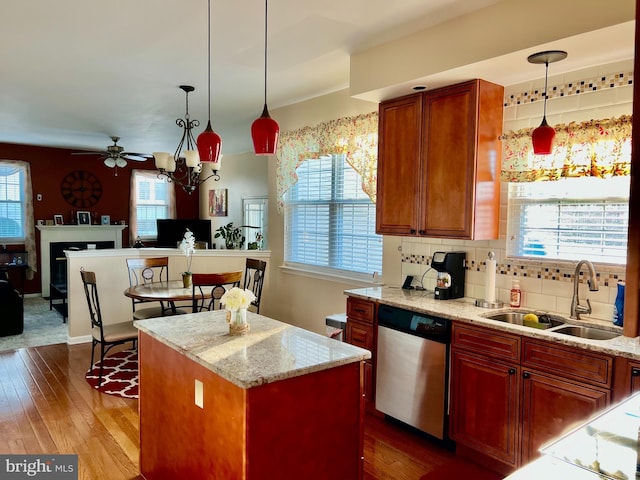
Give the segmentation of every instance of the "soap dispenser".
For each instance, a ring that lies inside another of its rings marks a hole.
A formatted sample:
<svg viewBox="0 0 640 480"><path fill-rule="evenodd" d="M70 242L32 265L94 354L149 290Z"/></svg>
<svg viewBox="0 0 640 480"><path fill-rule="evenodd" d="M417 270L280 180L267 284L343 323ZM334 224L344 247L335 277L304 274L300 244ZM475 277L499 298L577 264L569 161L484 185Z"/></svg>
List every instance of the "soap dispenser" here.
<svg viewBox="0 0 640 480"><path fill-rule="evenodd" d="M512 282L512 287L510 293L510 307L517 308L521 306L521 301L522 293L520 287L519 280L515 279Z"/></svg>

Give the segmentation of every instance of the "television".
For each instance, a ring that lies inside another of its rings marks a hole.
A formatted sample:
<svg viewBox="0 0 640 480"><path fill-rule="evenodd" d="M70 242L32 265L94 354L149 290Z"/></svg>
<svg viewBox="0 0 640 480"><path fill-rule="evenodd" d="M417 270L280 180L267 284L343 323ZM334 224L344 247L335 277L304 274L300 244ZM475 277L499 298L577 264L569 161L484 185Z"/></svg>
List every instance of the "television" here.
<svg viewBox="0 0 640 480"><path fill-rule="evenodd" d="M207 242L208 248L213 248L212 243L212 233L211 220L191 219L157 219L157 240L156 247L177 248L178 244L183 238L187 228L193 233L196 241L202 241Z"/></svg>

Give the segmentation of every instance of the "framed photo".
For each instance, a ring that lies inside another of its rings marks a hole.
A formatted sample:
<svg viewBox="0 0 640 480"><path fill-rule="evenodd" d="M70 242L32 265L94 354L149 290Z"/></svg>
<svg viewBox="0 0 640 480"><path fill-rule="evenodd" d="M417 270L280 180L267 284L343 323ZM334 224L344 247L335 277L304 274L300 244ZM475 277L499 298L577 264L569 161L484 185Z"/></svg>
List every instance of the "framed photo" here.
<svg viewBox="0 0 640 480"><path fill-rule="evenodd" d="M108 215L102 215L101 218L101 225L110 225L110 216Z"/></svg>
<svg viewBox="0 0 640 480"><path fill-rule="evenodd" d="M213 189L209 191L209 217L224 217L228 216L227 189Z"/></svg>
<svg viewBox="0 0 640 480"><path fill-rule="evenodd" d="M90 225L91 223L91 219L90 212L86 211L78 211L77 214L77 221L78 225Z"/></svg>
<svg viewBox="0 0 640 480"><path fill-rule="evenodd" d="M54 224L57 225L63 225L64 223L63 215L59 214L54 214Z"/></svg>

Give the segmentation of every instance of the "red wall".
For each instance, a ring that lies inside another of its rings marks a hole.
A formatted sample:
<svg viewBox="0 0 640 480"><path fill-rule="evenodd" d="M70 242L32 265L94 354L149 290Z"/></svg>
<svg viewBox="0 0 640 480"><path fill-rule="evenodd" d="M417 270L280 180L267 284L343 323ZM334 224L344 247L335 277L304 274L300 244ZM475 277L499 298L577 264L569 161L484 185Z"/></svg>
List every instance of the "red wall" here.
<svg viewBox="0 0 640 480"><path fill-rule="evenodd" d="M101 215L110 215L112 222L124 220L129 224L130 178L132 169L155 169L153 159L142 162L129 162L125 168L117 170L117 177L114 169L106 167L100 158L87 155L71 155L72 150L24 145L0 143L0 159L26 161L30 163L32 179L34 212L35 220L52 220L54 214L63 214L65 224L69 224L77 209L66 202L61 193L61 184L64 177L73 170L85 170L95 175L102 184L102 197L93 207L84 209L96 215L99 223ZM197 192L189 196L180 189L176 187L177 218L199 218L199 200ZM25 284L25 293L40 292L40 277L37 273L34 279ZM38 256L38 273L40 270L40 235L36 228L36 240ZM129 228L123 230L123 247L129 246ZM8 250L23 251L24 245L7 245ZM42 201L36 200L38 194L42 194ZM20 286L20 280L16 279L16 285Z"/></svg>

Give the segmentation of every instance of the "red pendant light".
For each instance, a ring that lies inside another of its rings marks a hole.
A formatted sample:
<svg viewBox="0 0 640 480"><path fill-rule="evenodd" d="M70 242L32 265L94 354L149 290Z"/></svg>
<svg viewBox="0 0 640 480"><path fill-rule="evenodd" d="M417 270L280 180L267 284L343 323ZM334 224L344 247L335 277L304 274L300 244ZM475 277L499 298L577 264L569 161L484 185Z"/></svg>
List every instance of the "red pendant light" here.
<svg viewBox="0 0 640 480"><path fill-rule="evenodd" d="M535 64L545 64L544 110L541 125L532 132L532 141L534 154L539 155L547 155L552 152L553 142L555 136L555 132L554 128L548 125L546 118L547 93L548 71L548 67L549 63L553 63L567 58L567 52L558 50L551 50L536 53L529 56L528 61Z"/></svg>
<svg viewBox="0 0 640 480"><path fill-rule="evenodd" d="M265 39L264 62L264 108L261 116L253 122L251 129L252 138L254 146L254 151L256 155L274 155L276 154L279 131L279 126L277 122L270 117L267 106L267 27L268 5L268 0L265 0Z"/></svg>
<svg viewBox="0 0 640 480"><path fill-rule="evenodd" d="M204 163L212 163L212 171L216 172L219 168L221 147L221 137L213 131L211 124L211 0L208 0L208 123L206 129L197 137L197 147L200 161Z"/></svg>

